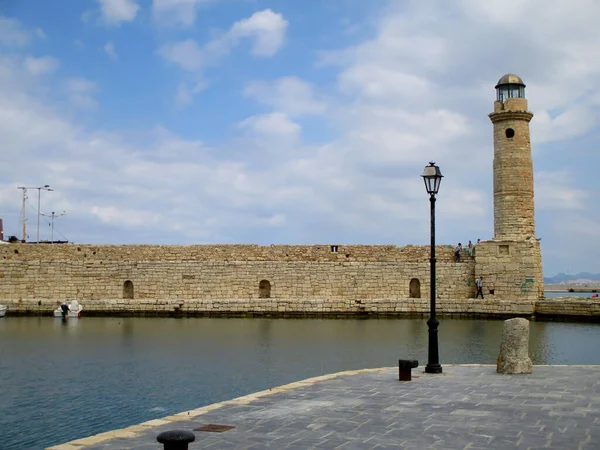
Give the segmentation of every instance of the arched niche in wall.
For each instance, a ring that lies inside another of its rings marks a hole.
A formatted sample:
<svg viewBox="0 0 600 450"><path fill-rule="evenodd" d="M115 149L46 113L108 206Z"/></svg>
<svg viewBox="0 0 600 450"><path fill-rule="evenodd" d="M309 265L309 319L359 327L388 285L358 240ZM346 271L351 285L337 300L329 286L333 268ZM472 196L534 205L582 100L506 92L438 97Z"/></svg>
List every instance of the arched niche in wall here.
<svg viewBox="0 0 600 450"><path fill-rule="evenodd" d="M271 283L267 280L261 280L259 284L259 298L270 298L271 292Z"/></svg>
<svg viewBox="0 0 600 450"><path fill-rule="evenodd" d="M123 289L123 299L133 299L134 297L134 286L132 281L128 280L124 282Z"/></svg>
<svg viewBox="0 0 600 450"><path fill-rule="evenodd" d="M412 298L421 298L420 282L419 279L414 278L410 280L409 289L409 296Z"/></svg>

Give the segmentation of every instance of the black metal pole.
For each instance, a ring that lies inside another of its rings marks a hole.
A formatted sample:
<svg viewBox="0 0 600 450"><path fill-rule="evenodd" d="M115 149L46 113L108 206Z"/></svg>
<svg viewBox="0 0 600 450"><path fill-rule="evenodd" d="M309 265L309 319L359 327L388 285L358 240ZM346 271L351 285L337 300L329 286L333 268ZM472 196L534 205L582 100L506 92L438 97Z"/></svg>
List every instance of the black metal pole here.
<svg viewBox="0 0 600 450"><path fill-rule="evenodd" d="M431 255L430 262L430 318L427 323L429 328L429 335L428 362L425 368L426 373L438 374L442 372L442 368L439 363L438 340L438 327L439 323L436 318L436 267L435 244L435 194L430 194L431 218L431 244L430 251Z"/></svg>

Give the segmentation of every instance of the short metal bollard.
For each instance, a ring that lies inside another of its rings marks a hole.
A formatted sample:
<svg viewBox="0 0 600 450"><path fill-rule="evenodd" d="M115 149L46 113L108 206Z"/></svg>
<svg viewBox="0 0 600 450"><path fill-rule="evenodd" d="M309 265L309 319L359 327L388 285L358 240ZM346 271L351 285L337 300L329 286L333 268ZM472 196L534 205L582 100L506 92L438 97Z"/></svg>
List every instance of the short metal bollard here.
<svg viewBox="0 0 600 450"><path fill-rule="evenodd" d="M418 360L399 360L399 381L411 381L411 369L418 367Z"/></svg>
<svg viewBox="0 0 600 450"><path fill-rule="evenodd" d="M160 433L157 437L157 442L164 444L164 450L188 450L188 443L195 441L195 435L189 431L179 430L172 430Z"/></svg>

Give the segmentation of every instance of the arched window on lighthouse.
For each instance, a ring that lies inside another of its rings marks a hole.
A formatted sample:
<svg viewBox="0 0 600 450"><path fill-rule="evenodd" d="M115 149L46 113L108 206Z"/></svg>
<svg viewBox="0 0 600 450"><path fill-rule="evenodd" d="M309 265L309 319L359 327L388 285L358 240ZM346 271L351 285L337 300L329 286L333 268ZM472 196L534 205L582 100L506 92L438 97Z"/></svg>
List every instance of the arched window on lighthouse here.
<svg viewBox="0 0 600 450"><path fill-rule="evenodd" d="M409 289L409 294L410 298L421 298L420 283L419 279L414 278L410 280Z"/></svg>
<svg viewBox="0 0 600 450"><path fill-rule="evenodd" d="M271 285L269 281L267 280L261 280L259 284L259 298L270 298L271 292Z"/></svg>
<svg viewBox="0 0 600 450"><path fill-rule="evenodd" d="M134 286L132 281L128 280L124 282L123 289L123 299L134 299Z"/></svg>

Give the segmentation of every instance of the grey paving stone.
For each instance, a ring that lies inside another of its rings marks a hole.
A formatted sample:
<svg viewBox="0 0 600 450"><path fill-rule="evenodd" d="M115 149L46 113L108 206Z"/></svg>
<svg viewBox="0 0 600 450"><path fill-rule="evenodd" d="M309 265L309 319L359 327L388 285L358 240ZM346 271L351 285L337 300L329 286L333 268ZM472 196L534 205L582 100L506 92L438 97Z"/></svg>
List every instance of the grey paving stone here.
<svg viewBox="0 0 600 450"><path fill-rule="evenodd" d="M488 449L569 448L600 449L600 366L535 366L532 375L497 375L493 366L447 366L442 375L427 375L415 369L412 382L399 383L396 369L352 375L346 375L263 397L245 405L227 404L191 420L174 422L147 430L132 439L117 439L89 447L94 450L131 449L161 449L155 438L160 432L172 429L190 430L211 423L234 425L234 429L219 434L195 431L196 441L190 444L189 449L389 449Z"/></svg>

